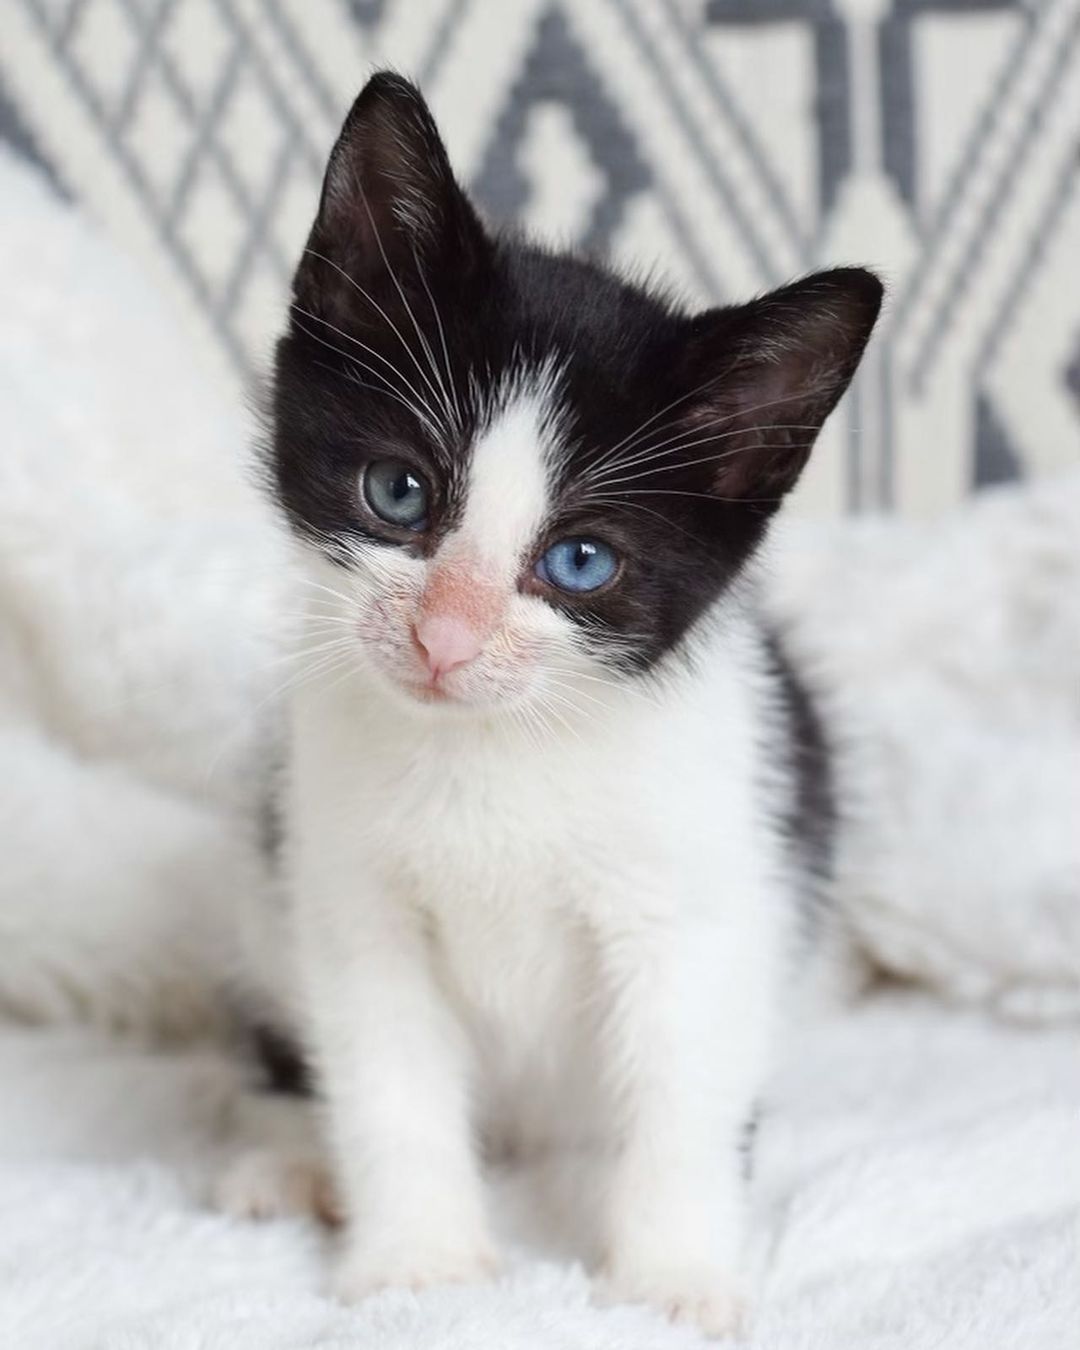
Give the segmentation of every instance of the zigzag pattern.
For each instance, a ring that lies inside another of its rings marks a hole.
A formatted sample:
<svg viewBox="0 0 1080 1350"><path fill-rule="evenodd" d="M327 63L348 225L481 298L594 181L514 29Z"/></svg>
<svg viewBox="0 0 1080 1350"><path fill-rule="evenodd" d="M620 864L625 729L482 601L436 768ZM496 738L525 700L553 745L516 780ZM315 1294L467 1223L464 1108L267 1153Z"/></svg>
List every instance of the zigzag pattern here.
<svg viewBox="0 0 1080 1350"><path fill-rule="evenodd" d="M845 260L878 265L893 296L886 323L852 392L832 420L801 495L804 507L821 512L873 507L933 511L975 487L1074 460L1080 435L1080 283L1080 0L514 0L9 0L0 10L0 130L148 261L228 380L255 380L280 317L286 283L312 211L322 165L343 111L371 66L388 63L415 75L428 93L457 163L488 211L665 276L697 302L712 303L762 289L808 268Z"/></svg>

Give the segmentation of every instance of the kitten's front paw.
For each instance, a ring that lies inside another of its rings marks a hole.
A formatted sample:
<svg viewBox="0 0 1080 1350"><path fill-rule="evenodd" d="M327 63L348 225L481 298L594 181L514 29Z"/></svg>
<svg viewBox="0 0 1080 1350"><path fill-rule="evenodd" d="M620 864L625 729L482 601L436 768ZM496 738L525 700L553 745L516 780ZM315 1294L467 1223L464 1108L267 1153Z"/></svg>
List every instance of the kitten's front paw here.
<svg viewBox="0 0 1080 1350"><path fill-rule="evenodd" d="M265 1220L287 1217L315 1217L330 1225L339 1225L344 1219L332 1178L321 1162L308 1156L269 1149L249 1150L231 1161L215 1181L211 1193L211 1204L218 1210L235 1218Z"/></svg>
<svg viewBox="0 0 1080 1350"><path fill-rule="evenodd" d="M696 1326L709 1337L737 1336L746 1327L747 1307L737 1281L722 1270L708 1267L635 1270L609 1267L602 1272L596 1287L597 1299L603 1303L645 1303L663 1312L674 1321Z"/></svg>
<svg viewBox="0 0 1080 1350"><path fill-rule="evenodd" d="M404 1288L419 1290L436 1285L484 1283L497 1273L498 1263L494 1250L484 1242L435 1244L421 1239L409 1248L383 1249L361 1248L347 1251L337 1266L332 1285L332 1293L343 1303L354 1304L386 1288Z"/></svg>

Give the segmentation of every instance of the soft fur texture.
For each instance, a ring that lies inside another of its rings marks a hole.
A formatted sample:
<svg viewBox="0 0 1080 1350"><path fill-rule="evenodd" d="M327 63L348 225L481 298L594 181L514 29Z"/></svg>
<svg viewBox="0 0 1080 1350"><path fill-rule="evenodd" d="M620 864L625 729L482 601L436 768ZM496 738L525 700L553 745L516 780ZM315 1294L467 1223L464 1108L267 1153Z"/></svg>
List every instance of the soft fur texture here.
<svg viewBox="0 0 1080 1350"><path fill-rule="evenodd" d="M249 803L253 710L290 670L270 663L275 538L234 473L239 431L137 274L26 169L0 155L3 380L6 421L0 542L32 538L34 550L2 553L3 729L0 990L28 1017L173 1027L206 1021L224 930L258 857L220 802ZM895 967L901 930L907 968L951 997L1008 1006L1017 988L1034 1015L1051 1015L1063 958L1074 972L1076 892L1043 881L1077 876L1069 826L1040 831L1058 809L1032 742L1074 754L1080 481L1001 490L932 527L903 521L830 524L803 532L773 561L773 582L806 653L826 653L869 755L890 758L888 810L855 820L850 845L876 867L875 920L861 924L872 954ZM756 1184L771 1198L752 1230L768 1277L759 1301L754 1343L779 1350L930 1350L942 1343L979 1350L1008 1336L1035 1350L1059 1350L1075 1339L1078 1193L1073 1170L1075 1031L1023 1034L902 1000L854 1014L799 1052L762 1118ZM219 1144L240 1150L257 1136L218 1130L235 1111L236 1076L218 1062L137 1054L79 1033L7 1031L0 1060L0 1241L7 1278L0 1293L0 1341L43 1347L205 1344L213 1350L333 1341L344 1346L688 1346L696 1340L643 1311L590 1309L584 1277L564 1262L582 1243L535 1243L555 1266L517 1258L506 1280L486 1289L387 1295L352 1313L320 1295L324 1258L314 1230L291 1222L262 1229L207 1216L185 1188L192 1164L203 1184L216 1169ZM859 689L889 683L873 644L887 640L908 695L861 705ZM1007 886L986 841L1017 838ZM931 534L962 543L946 585ZM1013 624L1054 661L1016 661ZM957 775L966 775L965 811L937 819ZM925 846L904 848L926 802ZM98 906L112 906L112 939L102 942Z"/></svg>
<svg viewBox="0 0 1080 1350"><path fill-rule="evenodd" d="M789 670L802 721L790 717L752 583L755 550L857 364L880 308L881 283L859 269L822 273L744 305L692 315L589 264L486 233L457 186L422 96L402 78L378 74L360 94L335 145L276 363L270 465L274 488L301 545L300 571L312 594L291 709L285 795L287 929L296 948L299 1030L316 1072L347 1232L334 1286L350 1302L385 1288L483 1280L497 1267L478 1168L476 1135L515 1151L588 1140L597 1148L601 1296L650 1303L718 1335L738 1324L744 1183L741 1150L807 950L797 920L817 881L803 866L812 841L785 835L828 790L801 786L799 770L826 772L794 738L814 717ZM599 557L600 581L577 590L579 571ZM560 548L576 559L564 585L557 579Z"/></svg>

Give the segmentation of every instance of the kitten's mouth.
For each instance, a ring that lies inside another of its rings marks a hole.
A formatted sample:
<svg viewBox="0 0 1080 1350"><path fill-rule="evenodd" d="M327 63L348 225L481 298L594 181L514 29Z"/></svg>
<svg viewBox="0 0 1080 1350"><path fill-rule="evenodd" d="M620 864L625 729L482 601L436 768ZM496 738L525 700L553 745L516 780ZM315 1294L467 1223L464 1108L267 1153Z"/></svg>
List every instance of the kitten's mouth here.
<svg viewBox="0 0 1080 1350"><path fill-rule="evenodd" d="M425 682L415 681L409 681L403 682L402 686L409 695L420 702L430 704L455 703L460 701L457 696L450 691L436 679L432 679Z"/></svg>
<svg viewBox="0 0 1080 1350"><path fill-rule="evenodd" d="M434 703L451 702L456 701L455 697L440 685L434 684L413 686L411 692L423 702Z"/></svg>
<svg viewBox="0 0 1080 1350"><path fill-rule="evenodd" d="M399 680L399 687L411 701L425 706L445 708L450 711L481 712L489 709L489 705L482 699L478 700L469 693L449 687L441 677L434 679L409 679Z"/></svg>

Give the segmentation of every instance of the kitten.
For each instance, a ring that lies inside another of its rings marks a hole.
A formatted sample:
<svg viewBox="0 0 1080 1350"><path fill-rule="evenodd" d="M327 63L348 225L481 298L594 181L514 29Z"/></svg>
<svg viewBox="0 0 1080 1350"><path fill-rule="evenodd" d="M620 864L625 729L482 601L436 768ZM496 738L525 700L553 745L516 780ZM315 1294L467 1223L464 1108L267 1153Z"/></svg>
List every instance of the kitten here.
<svg viewBox="0 0 1080 1350"><path fill-rule="evenodd" d="M325 1103L329 1152L348 1224L335 1289L349 1300L386 1286L483 1279L496 1267L477 1162L477 1132L495 1127L526 1142L567 1134L603 1142L602 1276L614 1297L652 1303L718 1334L736 1322L743 1195L739 1145L767 1071L794 965L804 960L800 917L826 866L828 801L812 710L757 616L751 561L856 365L879 312L881 284L864 270L822 272L743 306L692 313L589 262L488 232L456 182L426 103L405 79L379 73L360 94L334 147L276 365L270 466L274 492L298 542L310 593L310 671L292 694L285 820L291 954L295 957L303 1044Z"/></svg>

